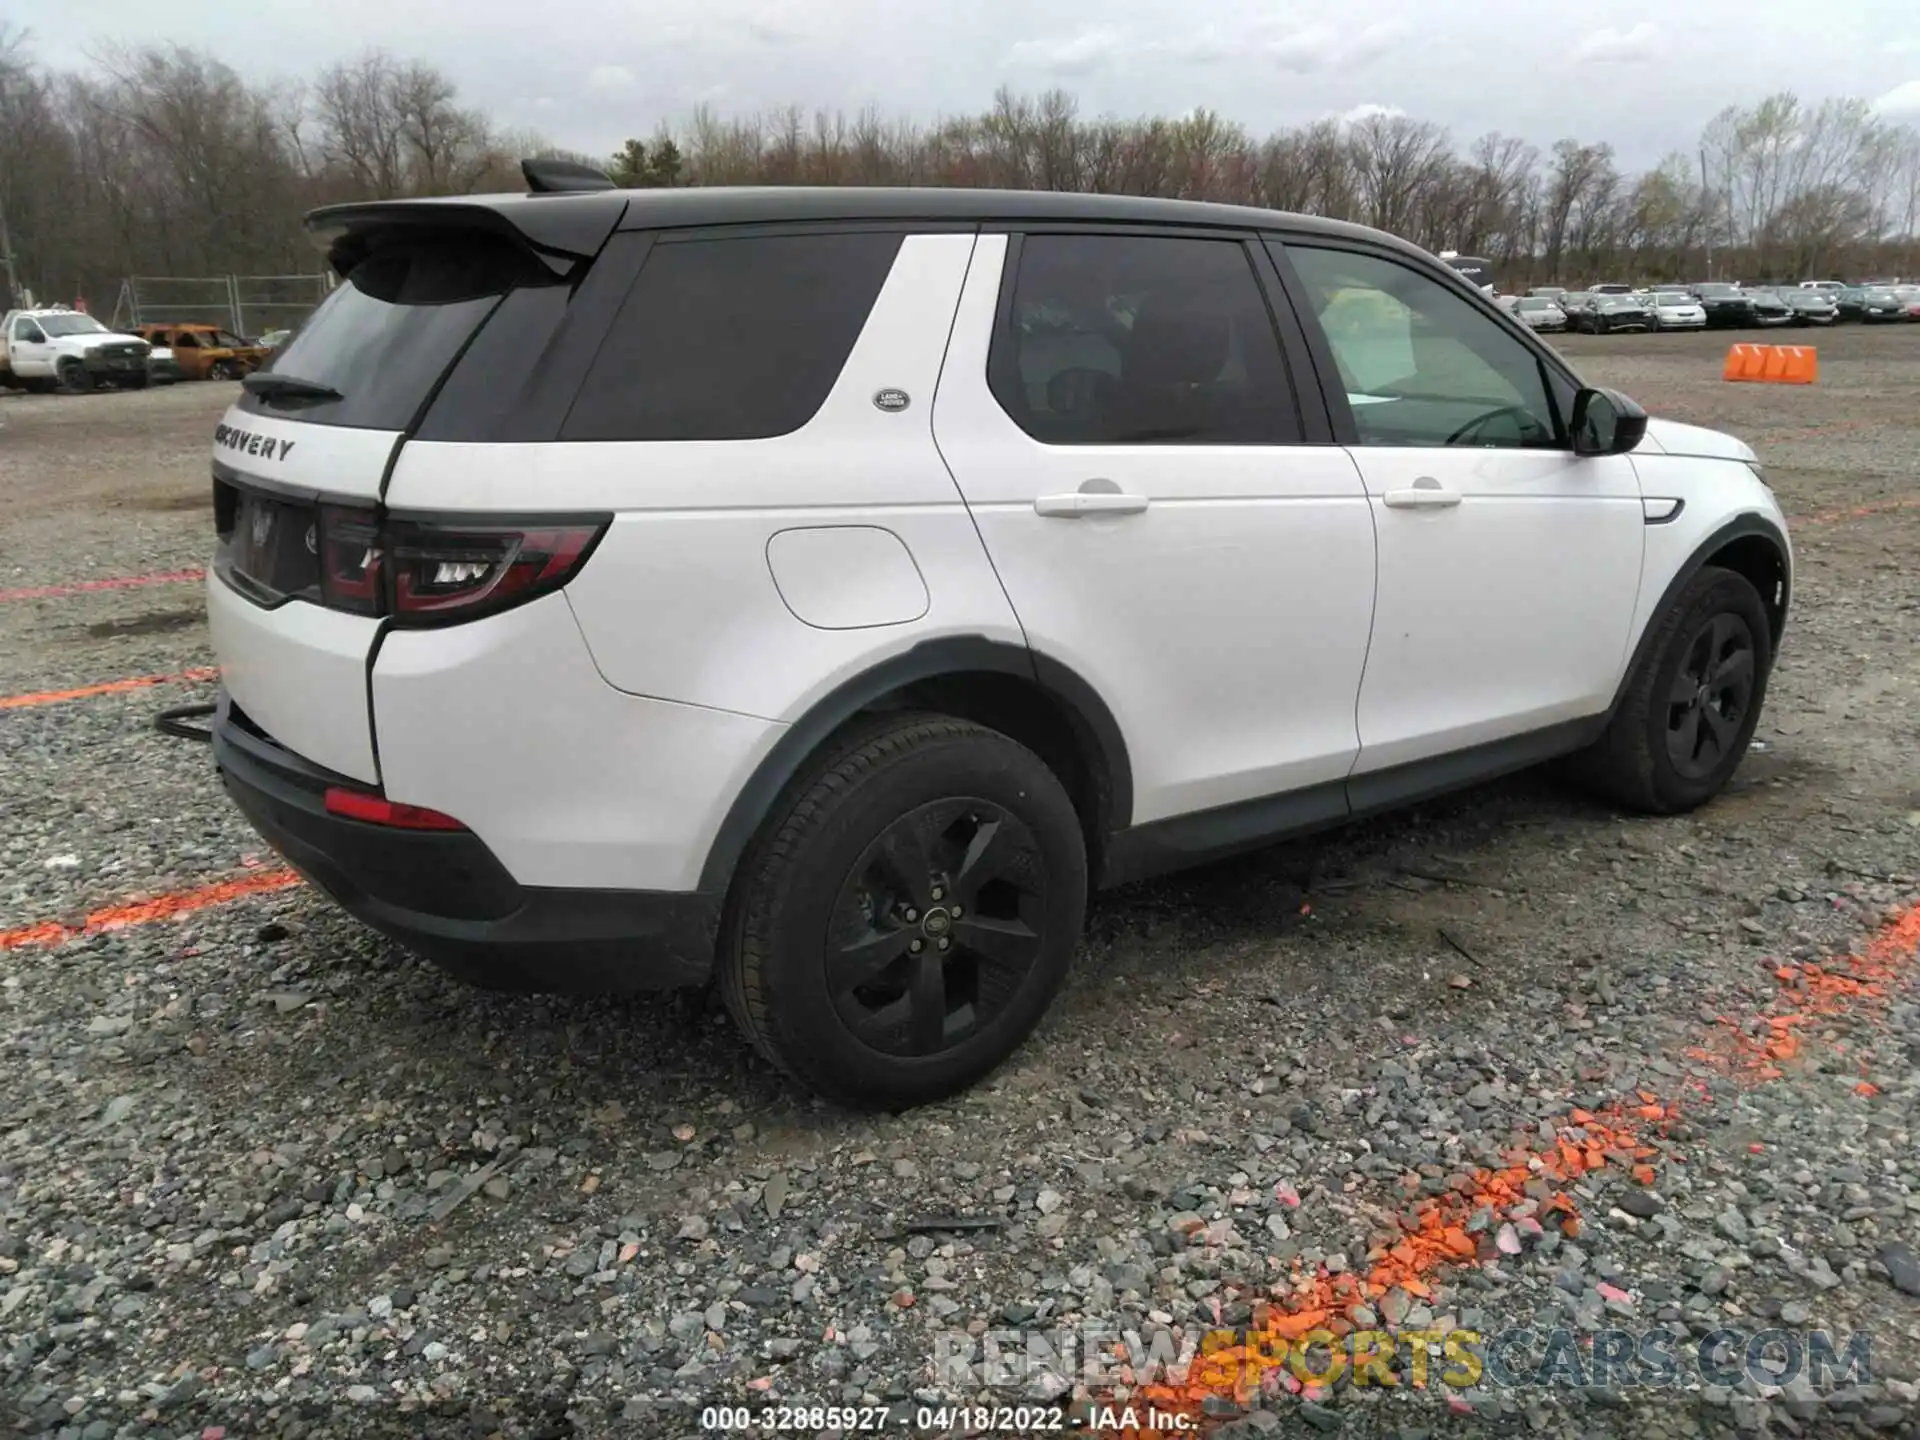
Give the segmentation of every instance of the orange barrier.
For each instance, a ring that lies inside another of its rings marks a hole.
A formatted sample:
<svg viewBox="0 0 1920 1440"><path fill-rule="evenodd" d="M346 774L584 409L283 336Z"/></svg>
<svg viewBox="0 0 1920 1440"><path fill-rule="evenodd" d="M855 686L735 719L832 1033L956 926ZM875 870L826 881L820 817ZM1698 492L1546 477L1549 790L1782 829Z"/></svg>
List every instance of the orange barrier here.
<svg viewBox="0 0 1920 1440"><path fill-rule="evenodd" d="M1737 343L1730 347L1723 374L1724 380L1800 384L1813 384L1818 377L1817 349L1810 346L1790 346Z"/></svg>

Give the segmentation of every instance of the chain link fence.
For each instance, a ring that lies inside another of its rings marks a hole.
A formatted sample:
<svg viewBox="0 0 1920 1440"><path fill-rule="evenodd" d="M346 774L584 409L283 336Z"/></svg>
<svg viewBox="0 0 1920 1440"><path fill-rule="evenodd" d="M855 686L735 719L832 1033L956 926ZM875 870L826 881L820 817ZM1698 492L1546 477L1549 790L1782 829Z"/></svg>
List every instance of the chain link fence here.
<svg viewBox="0 0 1920 1440"><path fill-rule="evenodd" d="M250 340L270 331L295 326L322 301L331 287L333 276L324 273L300 275L229 275L205 277L129 276L123 281L110 322L116 329L158 323L200 323L217 325Z"/></svg>

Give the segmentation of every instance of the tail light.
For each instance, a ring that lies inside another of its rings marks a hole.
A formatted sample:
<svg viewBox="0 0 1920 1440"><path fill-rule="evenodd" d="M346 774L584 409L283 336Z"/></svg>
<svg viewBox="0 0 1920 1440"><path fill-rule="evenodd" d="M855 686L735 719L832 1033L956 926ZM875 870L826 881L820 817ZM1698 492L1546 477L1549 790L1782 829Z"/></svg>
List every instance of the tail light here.
<svg viewBox="0 0 1920 1440"><path fill-rule="evenodd" d="M393 612L397 617L458 615L465 619L480 610L504 608L563 585L578 568L604 529L604 524L585 524L536 529L488 526L445 527L408 522L391 527L387 541L393 584Z"/></svg>
<svg viewBox="0 0 1920 1440"><path fill-rule="evenodd" d="M604 516L517 525L482 519L379 519L373 511L347 506L322 506L318 517L316 543L321 562L320 599L330 609L390 619L396 626L426 626L472 620L558 590L576 575L611 522Z"/></svg>
<svg viewBox="0 0 1920 1440"><path fill-rule="evenodd" d="M340 787L331 787L324 794L324 807L327 813L372 824L394 828L429 831L462 831L468 828L452 816L423 807L394 802L376 794Z"/></svg>
<svg viewBox="0 0 1920 1440"><path fill-rule="evenodd" d="M321 554L321 600L328 608L375 617L382 612L382 538L375 513L339 506L321 506L317 538Z"/></svg>

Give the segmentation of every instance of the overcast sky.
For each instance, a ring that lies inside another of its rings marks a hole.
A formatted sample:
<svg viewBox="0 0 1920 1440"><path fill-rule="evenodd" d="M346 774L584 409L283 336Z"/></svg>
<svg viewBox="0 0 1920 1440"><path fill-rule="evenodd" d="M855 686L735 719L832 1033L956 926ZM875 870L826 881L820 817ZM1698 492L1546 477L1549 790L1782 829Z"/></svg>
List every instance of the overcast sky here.
<svg viewBox="0 0 1920 1440"><path fill-rule="evenodd" d="M1055 84L1075 92L1085 113L1176 114L1205 105L1258 131L1383 106L1447 124L1461 143L1492 129L1546 144L1565 135L1612 142L1626 164L1649 164L1671 149L1693 152L1701 126L1720 108L1790 87L1806 98L1857 95L1904 119L1920 121L1920 4L1913 0L1830 0L1819 7L1779 0L1592 0L1567 8L1529 0L1474 0L1451 7L1420 0L1350 0L1346 6L1285 0L1109 0L1098 6L896 0L539 0L185 0L7 0L11 19L29 30L41 60L77 69L100 39L175 40L208 48L248 75L264 79L305 71L373 44L438 65L502 124L534 127L562 146L601 153L707 102L719 111L748 112L794 103L855 111L867 105L924 119L983 109L999 83L1033 93Z"/></svg>

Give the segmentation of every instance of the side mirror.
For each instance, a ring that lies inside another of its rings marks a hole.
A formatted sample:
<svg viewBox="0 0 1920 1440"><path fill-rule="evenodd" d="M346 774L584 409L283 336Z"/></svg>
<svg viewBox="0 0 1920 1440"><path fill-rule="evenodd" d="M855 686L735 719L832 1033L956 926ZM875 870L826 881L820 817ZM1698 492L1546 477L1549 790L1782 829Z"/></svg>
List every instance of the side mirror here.
<svg viewBox="0 0 1920 1440"><path fill-rule="evenodd" d="M1632 400L1616 391L1588 387L1580 389L1575 398L1571 423L1574 453L1584 456L1602 456L1624 454L1634 449L1644 437L1648 423L1647 413Z"/></svg>

